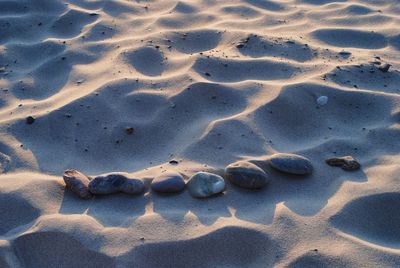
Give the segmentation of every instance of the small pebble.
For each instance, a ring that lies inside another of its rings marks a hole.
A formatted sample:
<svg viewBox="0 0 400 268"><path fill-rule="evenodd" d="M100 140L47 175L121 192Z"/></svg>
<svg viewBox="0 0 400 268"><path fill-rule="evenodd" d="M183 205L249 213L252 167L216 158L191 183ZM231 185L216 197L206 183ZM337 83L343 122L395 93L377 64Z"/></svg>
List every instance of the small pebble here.
<svg viewBox="0 0 400 268"><path fill-rule="evenodd" d="M225 170L225 175L228 180L233 184L243 188L252 189L258 189L262 188L268 184L269 179L265 171L264 171L256 165L246 161L238 161L227 166Z"/></svg>
<svg viewBox="0 0 400 268"><path fill-rule="evenodd" d="M173 165L177 165L180 163L176 160L171 160L170 159L169 164Z"/></svg>
<svg viewBox="0 0 400 268"><path fill-rule="evenodd" d="M35 122L35 118L31 116L28 116L26 119L26 123L30 125L34 123Z"/></svg>
<svg viewBox="0 0 400 268"><path fill-rule="evenodd" d="M90 181L88 177L76 170L70 169L71 170L66 170L63 175L63 178L65 182L67 188L71 189L72 193L73 192L80 197L84 199L88 199L92 197L92 195L88 187Z"/></svg>
<svg viewBox="0 0 400 268"><path fill-rule="evenodd" d="M347 171L358 170L361 166L359 162L351 156L342 156L344 157L339 157L331 158L326 160L326 163L331 166L337 166L342 168L342 169Z"/></svg>
<svg viewBox="0 0 400 268"><path fill-rule="evenodd" d="M152 182L151 185L152 190L163 193L174 193L182 191L184 189L185 185L184 179L180 173L173 171L167 171L155 177Z"/></svg>
<svg viewBox="0 0 400 268"><path fill-rule="evenodd" d="M327 104L328 100L328 97L326 96L321 96L317 98L317 103L319 106L323 106Z"/></svg>
<svg viewBox="0 0 400 268"><path fill-rule="evenodd" d="M130 127L129 127L125 129L126 133L129 135L133 134L134 130L134 128Z"/></svg>
<svg viewBox="0 0 400 268"><path fill-rule="evenodd" d="M313 167L310 161L310 160L305 157L299 155L286 153L279 153L272 155L269 162L272 167L278 170L286 173L300 175L304 175L312 173L313 169Z"/></svg>
<svg viewBox="0 0 400 268"><path fill-rule="evenodd" d="M138 194L144 191L144 185L142 181L138 179L131 179L121 174L115 173L104 176L99 176L93 179L89 184L89 189L91 193L98 195L104 195L122 192L130 194Z"/></svg>
<svg viewBox="0 0 400 268"><path fill-rule="evenodd" d="M193 197L199 198L203 198L212 196L222 192L225 188L225 181L221 176L214 174L206 172L198 172L191 177L188 182L187 185L189 192Z"/></svg>

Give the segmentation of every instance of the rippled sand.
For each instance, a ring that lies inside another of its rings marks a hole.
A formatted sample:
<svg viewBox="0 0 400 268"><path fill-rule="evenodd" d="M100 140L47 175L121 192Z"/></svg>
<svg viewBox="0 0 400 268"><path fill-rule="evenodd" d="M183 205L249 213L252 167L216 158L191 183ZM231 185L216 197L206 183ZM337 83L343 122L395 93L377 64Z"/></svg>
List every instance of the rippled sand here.
<svg viewBox="0 0 400 268"><path fill-rule="evenodd" d="M400 267L400 124L400 4L398 0L188 0L184 1L70 0L0 0L0 167L0 267L348 267ZM226 165L240 159L253 160L270 174L271 184L263 190L252 192L229 185L224 195L204 200L193 199L187 191L174 196L161 196L149 191L140 196L117 195L82 201L65 189L61 174L66 168L74 168L91 175L114 171L125 171L142 178L148 186L151 179L165 169L176 169L187 177L199 170L221 173ZM270 169L264 162L274 152L289 152L308 156L315 168L313 175L305 177L289 176ZM352 154L362 165L361 171L349 172L326 165L325 158ZM328 103L318 107L319 96L328 96ZM385 63L392 65L388 72L381 70ZM26 124L27 116L35 117L33 124ZM168 164L171 159L179 160L179 165Z"/></svg>

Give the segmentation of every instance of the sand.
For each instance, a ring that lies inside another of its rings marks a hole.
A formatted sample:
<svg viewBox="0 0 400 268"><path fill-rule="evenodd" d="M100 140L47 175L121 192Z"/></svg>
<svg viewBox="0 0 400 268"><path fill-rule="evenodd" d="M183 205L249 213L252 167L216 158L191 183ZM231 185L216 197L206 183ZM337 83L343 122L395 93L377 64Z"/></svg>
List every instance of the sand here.
<svg viewBox="0 0 400 268"><path fill-rule="evenodd" d="M400 4L398 0L188 0L184 1L70 0L0 0L0 267L336 267L400 267L400 261L400 124ZM152 178L167 169L179 171L187 178L199 170L222 174L225 166L237 160L249 160L268 172L271 182L266 188L256 191L244 190L229 184L223 195L201 200L192 198L188 192L169 196L160 195L148 190L140 196L121 194L82 200L66 189L61 175L65 169L73 168L92 176L110 172L126 172L145 181L147 189ZM271 169L265 162L275 152L296 153L308 157L314 165L314 174L304 177L287 175ZM352 154L361 164L361 170L351 172L327 165L325 159ZM387 63L392 65L388 71L378 69ZM322 96L327 96L327 103L316 101ZM177 165L169 164L172 159L179 161Z"/></svg>

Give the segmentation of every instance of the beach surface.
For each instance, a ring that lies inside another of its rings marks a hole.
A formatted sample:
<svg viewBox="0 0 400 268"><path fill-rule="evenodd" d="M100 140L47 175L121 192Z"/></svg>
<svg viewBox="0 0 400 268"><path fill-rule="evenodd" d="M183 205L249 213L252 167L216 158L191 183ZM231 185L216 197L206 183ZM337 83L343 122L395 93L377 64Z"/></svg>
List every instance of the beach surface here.
<svg viewBox="0 0 400 268"><path fill-rule="evenodd" d="M208 0L164 1L116 0L0 0L0 268L39 267L385 267L400 267L400 2L396 0ZM243 189L227 182L225 193L209 198L193 198L187 190L179 194L161 195L149 189L152 178L167 170L180 172L186 180L199 170L223 175L226 165L239 160L248 160L267 172L270 183L260 191ZM111 172L125 172L144 181L147 190L141 195L116 194L83 200L66 188L62 175L65 169L76 169L91 177ZM312 175L302 176L290 175L271 169L268 160L273 153L295 153L309 158L314 168ZM349 171L327 165L326 158L351 155L362 165L359 170Z"/></svg>

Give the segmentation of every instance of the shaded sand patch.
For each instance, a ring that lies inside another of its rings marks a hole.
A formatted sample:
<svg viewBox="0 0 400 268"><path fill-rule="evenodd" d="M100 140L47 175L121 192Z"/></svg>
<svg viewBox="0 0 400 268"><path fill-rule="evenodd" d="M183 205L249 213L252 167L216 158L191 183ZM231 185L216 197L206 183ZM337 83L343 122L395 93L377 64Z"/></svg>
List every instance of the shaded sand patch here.
<svg viewBox="0 0 400 268"><path fill-rule="evenodd" d="M279 11L283 9L284 9L284 5L281 5L278 1L264 0L246 0L246 2L258 8L270 11Z"/></svg>
<svg viewBox="0 0 400 268"><path fill-rule="evenodd" d="M312 35L319 40L333 46L342 47L350 47L370 49L376 49L383 48L387 45L387 41L384 35L374 32L370 31L370 32L360 30L346 29L320 29L313 32Z"/></svg>
<svg viewBox="0 0 400 268"><path fill-rule="evenodd" d="M262 37L258 36L253 36L251 35L239 44L236 46L243 55L254 57L257 58L266 56L279 57L290 59L301 62L311 60L316 52L311 49L308 45L299 43L291 40L283 40L280 38L276 38L266 39Z"/></svg>
<svg viewBox="0 0 400 268"><path fill-rule="evenodd" d="M400 219L400 215L398 212L400 208L400 194L396 192L389 193L385 193L367 196L356 199L345 205L343 209L338 214L333 216L330 220L335 227L349 234L373 243L389 247L400 248Z"/></svg>
<svg viewBox="0 0 400 268"><path fill-rule="evenodd" d="M16 193L12 194L0 193L0 212L1 218L0 231L0 235L3 235L13 229L22 225L27 224L33 221L40 216L40 210L34 207L26 199L19 197Z"/></svg>
<svg viewBox="0 0 400 268"><path fill-rule="evenodd" d="M317 251L313 251L311 252L303 255L299 257L290 263L287 267L288 268L303 268L307 267L318 268L343 267L347 267L351 266L351 262L350 262L341 256L330 256L322 254Z"/></svg>
<svg viewBox="0 0 400 268"><path fill-rule="evenodd" d="M135 265L137 267L164 267L166 262L172 267L203 267L218 266L241 267L246 266L251 267L255 267L259 265L266 266L272 266L275 256L279 251L272 240L266 235L257 231L249 229L236 227L225 227L203 236L189 240L165 242L156 244L148 244L140 246L126 256L128 259L124 265L129 266Z"/></svg>
<svg viewBox="0 0 400 268"><path fill-rule="evenodd" d="M331 72L327 74L326 78L341 86L352 88L368 90L372 90L380 92L395 93L400 93L400 73L395 71L390 70L390 68L388 72L382 72L379 68L383 66L385 62L377 61L381 64L375 64L367 63L359 65L353 65L343 66L336 68Z"/></svg>
<svg viewBox="0 0 400 268"><path fill-rule="evenodd" d="M132 64L136 69L136 70L145 75L154 76L161 75L164 69L163 64L164 66L164 59L162 53L158 50L152 47L145 47L134 51L127 54L127 58L130 64Z"/></svg>
<svg viewBox="0 0 400 268"><path fill-rule="evenodd" d="M72 237L66 234L59 232L37 232L20 235L13 243L13 246L19 259L22 261L25 267L109 267L116 267L114 259L100 253L85 248L82 244Z"/></svg>
<svg viewBox="0 0 400 268"><path fill-rule="evenodd" d="M220 40L222 34L214 30L203 30L199 31L196 31L180 33L176 33L168 35L166 35L172 48L177 50L183 53L193 53L205 51L215 48L219 44Z"/></svg>
<svg viewBox="0 0 400 268"><path fill-rule="evenodd" d="M192 68L206 79L217 82L236 82L244 80L272 80L287 79L295 75L295 73L299 71L299 69L290 64L266 60L229 60L218 58L199 58Z"/></svg>

